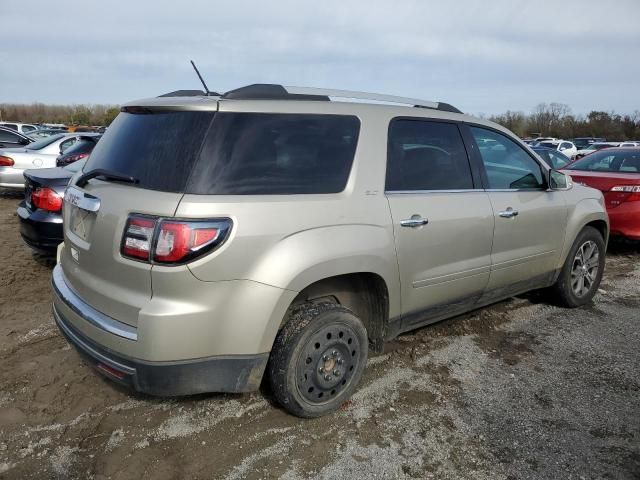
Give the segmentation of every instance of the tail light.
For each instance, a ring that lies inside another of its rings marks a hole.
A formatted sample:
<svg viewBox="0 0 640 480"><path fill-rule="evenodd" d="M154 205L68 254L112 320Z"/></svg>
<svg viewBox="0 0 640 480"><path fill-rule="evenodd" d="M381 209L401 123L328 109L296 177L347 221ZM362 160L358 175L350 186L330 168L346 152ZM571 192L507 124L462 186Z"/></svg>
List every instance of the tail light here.
<svg viewBox="0 0 640 480"><path fill-rule="evenodd" d="M231 220L227 219L201 220L178 220L138 215L131 215L128 220L125 229L121 246L121 253L125 257L161 264L182 264L193 260L213 250L225 241L231 228Z"/></svg>
<svg viewBox="0 0 640 480"><path fill-rule="evenodd" d="M635 201L640 201L640 185L621 185L612 187L610 191L618 193L617 198L620 202L620 203L624 202Z"/></svg>
<svg viewBox="0 0 640 480"><path fill-rule="evenodd" d="M53 212L61 211L63 202L62 196L50 188L43 187L37 189L31 193L31 203L37 208Z"/></svg>
<svg viewBox="0 0 640 480"><path fill-rule="evenodd" d="M4 156L0 156L0 166L13 166L14 164L14 160L10 157Z"/></svg>
<svg viewBox="0 0 640 480"><path fill-rule="evenodd" d="M90 153L81 153L79 154L71 155L65 158L58 157L57 161L56 162L56 166L60 167L65 166L70 164L88 157Z"/></svg>

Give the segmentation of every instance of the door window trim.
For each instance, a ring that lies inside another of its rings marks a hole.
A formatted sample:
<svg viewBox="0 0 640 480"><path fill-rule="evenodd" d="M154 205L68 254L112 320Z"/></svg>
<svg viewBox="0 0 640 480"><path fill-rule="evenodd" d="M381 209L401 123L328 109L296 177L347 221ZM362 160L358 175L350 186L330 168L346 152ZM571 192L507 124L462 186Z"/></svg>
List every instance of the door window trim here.
<svg viewBox="0 0 640 480"><path fill-rule="evenodd" d="M384 191L385 194L397 194L401 195L418 194L445 193L456 193L481 192L484 190L480 171L476 171L463 130L461 127L464 122L454 120L404 115L392 117L389 121L387 131L387 151L385 164ZM439 123L454 124L457 128L461 138L471 173L473 188L469 189L434 189L412 190L387 190L387 169L391 153L391 129L394 122L403 120L414 121L426 123Z"/></svg>
<svg viewBox="0 0 640 480"><path fill-rule="evenodd" d="M465 142L467 150L470 154L470 160L475 163L480 172L480 177L482 182L483 190L487 192L540 192L549 190L548 177L548 172L550 169L545 163L538 160L520 140L498 129L486 125L464 121L459 127L463 134L463 138ZM543 186L539 188L496 189L489 188L489 183L485 165L474 137L471 131L470 127L476 127L491 131L506 137L521 147L522 150L536 163L540 169L543 180Z"/></svg>

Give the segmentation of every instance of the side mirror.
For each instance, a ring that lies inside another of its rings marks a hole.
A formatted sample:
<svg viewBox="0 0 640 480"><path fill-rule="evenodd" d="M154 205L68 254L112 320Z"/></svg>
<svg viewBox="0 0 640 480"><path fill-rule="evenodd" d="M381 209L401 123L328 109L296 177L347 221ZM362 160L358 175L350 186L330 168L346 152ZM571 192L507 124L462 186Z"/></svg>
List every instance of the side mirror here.
<svg viewBox="0 0 640 480"><path fill-rule="evenodd" d="M20 138L19 143L20 145L24 145L25 146L30 144L31 143L28 139L24 138Z"/></svg>
<svg viewBox="0 0 640 480"><path fill-rule="evenodd" d="M562 172L555 170L551 170L549 173L549 190L568 190L573 187L572 180L570 176Z"/></svg>

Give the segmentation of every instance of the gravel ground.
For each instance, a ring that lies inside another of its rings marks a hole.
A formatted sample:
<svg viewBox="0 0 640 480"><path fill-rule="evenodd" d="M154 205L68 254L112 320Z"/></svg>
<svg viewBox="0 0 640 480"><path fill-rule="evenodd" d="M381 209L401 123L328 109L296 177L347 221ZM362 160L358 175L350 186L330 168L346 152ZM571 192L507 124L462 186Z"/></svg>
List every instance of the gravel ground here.
<svg viewBox="0 0 640 480"><path fill-rule="evenodd" d="M614 244L608 253L605 278L593 305L571 311L547 305L540 293L518 297L403 336L388 345L384 354L371 358L359 391L335 416L305 421L289 416L274 405L267 391L248 395L205 395L180 399L155 399L125 391L91 371L58 334L51 318L49 279L52 262L32 255L20 242L15 214L18 197L0 195L0 262L0 479L107 479L231 479L440 478L463 479L640 479L640 245Z"/></svg>

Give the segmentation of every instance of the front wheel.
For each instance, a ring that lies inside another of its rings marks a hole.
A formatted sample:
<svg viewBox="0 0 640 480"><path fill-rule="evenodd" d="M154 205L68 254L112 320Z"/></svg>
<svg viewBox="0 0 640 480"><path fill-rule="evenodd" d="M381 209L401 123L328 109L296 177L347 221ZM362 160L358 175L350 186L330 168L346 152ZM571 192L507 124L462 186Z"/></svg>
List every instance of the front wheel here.
<svg viewBox="0 0 640 480"><path fill-rule="evenodd" d="M605 246L603 238L599 231L592 227L585 227L578 236L566 260L559 277L553 288L558 298L563 305L569 307L577 307L589 303L597 291L603 274L605 263Z"/></svg>
<svg viewBox="0 0 640 480"><path fill-rule="evenodd" d="M268 372L273 393L280 404L288 411L297 416L307 418L318 417L336 410L352 395L360 380L367 362L368 350L368 341L366 329L360 319L349 310L338 305L327 303L325 304L306 304L299 307L294 311L276 338L269 363Z"/></svg>

